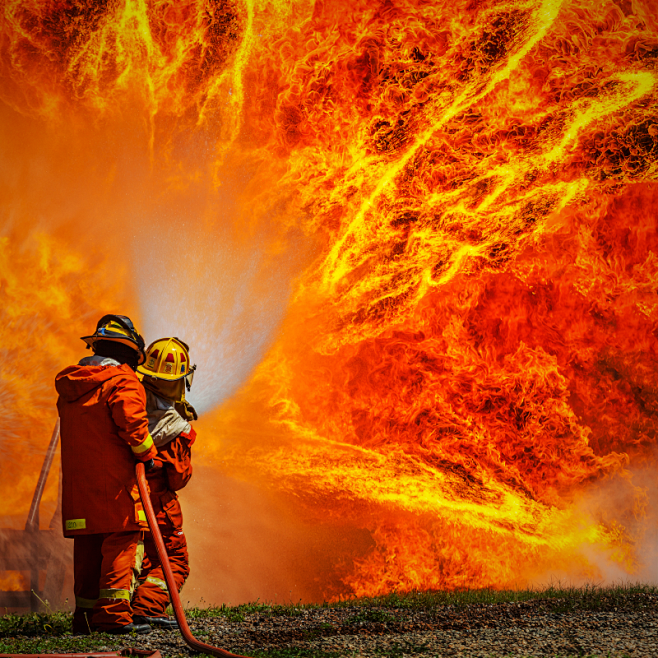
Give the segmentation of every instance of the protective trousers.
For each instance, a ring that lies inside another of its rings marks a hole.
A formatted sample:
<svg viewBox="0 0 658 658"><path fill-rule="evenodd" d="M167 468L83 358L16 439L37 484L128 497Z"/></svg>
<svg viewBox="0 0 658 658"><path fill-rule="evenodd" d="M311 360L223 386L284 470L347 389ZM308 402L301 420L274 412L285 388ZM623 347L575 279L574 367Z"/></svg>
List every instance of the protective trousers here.
<svg viewBox="0 0 658 658"><path fill-rule="evenodd" d="M145 533L145 556L140 581L135 593L132 604L134 614L149 617L162 617L170 601L169 593L160 561L157 555L155 543L150 533ZM175 526L168 520L157 524L163 537L177 589L180 590L189 574L189 562L186 539L182 529Z"/></svg>
<svg viewBox="0 0 658 658"><path fill-rule="evenodd" d="M73 620L73 632L86 634L94 630L102 631L130 624L132 620L131 597L140 571L144 553L143 530L111 533L81 535L74 537L74 589L76 604Z"/></svg>

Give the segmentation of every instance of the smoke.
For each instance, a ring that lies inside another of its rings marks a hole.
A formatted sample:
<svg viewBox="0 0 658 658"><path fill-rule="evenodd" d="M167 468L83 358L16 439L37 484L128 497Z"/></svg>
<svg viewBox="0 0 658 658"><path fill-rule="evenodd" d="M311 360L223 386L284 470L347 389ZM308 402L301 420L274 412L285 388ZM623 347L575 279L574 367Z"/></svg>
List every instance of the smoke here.
<svg viewBox="0 0 658 658"><path fill-rule="evenodd" d="M597 551L589 550L586 557L599 567L602 581L606 584L630 580L653 584L658 583L658 509L654 503L658 496L658 484L655 477L655 467L647 464L629 468L626 473L595 483L583 493L578 505L610 529L616 534L616 541L604 550ZM633 545L633 551L628 551L627 545Z"/></svg>
<svg viewBox="0 0 658 658"><path fill-rule="evenodd" d="M270 494L262 487L221 474L214 467L195 467L195 475L180 496L184 517L184 527L189 547L191 574L180 596L186 605L238 604L252 601L272 602L323 601L328 588L340 589L337 568L340 561L365 553L372 545L369 533L346 522L326 526L302 517L288 503Z"/></svg>
<svg viewBox="0 0 658 658"><path fill-rule="evenodd" d="M532 579L531 583L537 587L556 586L579 586L591 584L602 586L640 582L653 585L658 584L658 509L653 502L658 496L658 485L655 478L655 467L647 464L630 468L622 472L595 482L578 494L576 508L590 524L606 528L611 539L604 545L583 545L580 549L581 561L584 566L579 569L550 569Z"/></svg>

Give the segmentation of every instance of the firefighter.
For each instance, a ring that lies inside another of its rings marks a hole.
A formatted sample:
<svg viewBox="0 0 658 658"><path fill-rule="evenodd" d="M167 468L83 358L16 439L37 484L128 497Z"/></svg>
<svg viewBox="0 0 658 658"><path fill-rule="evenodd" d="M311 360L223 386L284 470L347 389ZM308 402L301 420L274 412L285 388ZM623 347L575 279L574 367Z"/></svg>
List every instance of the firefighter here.
<svg viewBox="0 0 658 658"><path fill-rule="evenodd" d="M150 625L133 623L130 601L143 556L143 537L147 524L136 481L135 466L137 459L152 467L157 450L149 432L146 411L146 397L135 371L145 358L144 341L129 318L119 315L107 315L99 320L94 334L82 338L94 354L63 370L56 376L57 404L60 420L62 471L62 508L64 537L74 538L74 588L76 604L73 620L73 633L87 634L95 630L117 634L135 631L141 634L150 632Z"/></svg>
<svg viewBox="0 0 658 658"><path fill-rule="evenodd" d="M154 467L147 475L151 500L165 545L177 588L179 592L190 572L186 539L182 527L182 511L176 492L186 486L192 474L191 449L197 435L189 422L198 418L195 411L185 398L185 391L190 389L196 365L191 366L188 346L177 337L158 339L147 348L145 365L138 367L146 392L149 429L158 450ZM177 622L164 614L170 601L168 589L152 536L148 532L145 537L145 556L140 580L133 599L134 621L166 629L178 629Z"/></svg>

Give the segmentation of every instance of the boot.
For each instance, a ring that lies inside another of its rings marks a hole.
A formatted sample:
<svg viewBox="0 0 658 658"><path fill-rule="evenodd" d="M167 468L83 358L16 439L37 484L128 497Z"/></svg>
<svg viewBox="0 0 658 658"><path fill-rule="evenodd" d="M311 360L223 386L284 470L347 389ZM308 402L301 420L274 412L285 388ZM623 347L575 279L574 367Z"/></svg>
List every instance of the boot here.
<svg viewBox="0 0 658 658"><path fill-rule="evenodd" d="M133 615L133 623L145 624L165 630L178 630L179 628L178 622L174 619L171 619L167 617L148 617L140 615Z"/></svg>
<svg viewBox="0 0 658 658"><path fill-rule="evenodd" d="M106 633L114 635L119 635L128 634L134 632L141 635L150 633L152 629L150 625L146 623L141 624L131 623L124 625L111 628L101 629L97 629L98 632Z"/></svg>

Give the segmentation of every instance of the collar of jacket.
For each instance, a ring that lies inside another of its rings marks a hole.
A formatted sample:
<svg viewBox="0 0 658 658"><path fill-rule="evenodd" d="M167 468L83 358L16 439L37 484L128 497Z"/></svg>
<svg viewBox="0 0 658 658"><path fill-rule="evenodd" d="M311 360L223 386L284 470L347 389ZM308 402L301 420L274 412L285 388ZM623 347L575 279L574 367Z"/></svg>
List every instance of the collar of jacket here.
<svg viewBox="0 0 658 658"><path fill-rule="evenodd" d="M126 364L112 365L78 365L68 366L56 376L55 387L61 399L66 402L73 402L97 388L110 379L117 377L129 377L137 379L136 373Z"/></svg>

